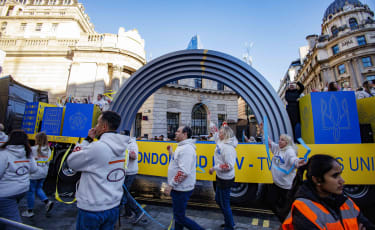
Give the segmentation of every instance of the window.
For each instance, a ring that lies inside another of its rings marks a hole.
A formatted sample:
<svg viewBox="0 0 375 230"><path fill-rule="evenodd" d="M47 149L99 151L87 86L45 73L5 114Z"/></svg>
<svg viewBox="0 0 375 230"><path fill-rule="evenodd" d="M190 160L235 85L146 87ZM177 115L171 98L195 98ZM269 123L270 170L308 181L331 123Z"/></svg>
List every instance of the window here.
<svg viewBox="0 0 375 230"><path fill-rule="evenodd" d="M71 4L71 0L64 0L63 3L65 5L70 5Z"/></svg>
<svg viewBox="0 0 375 230"><path fill-rule="evenodd" d="M194 79L195 87L196 88L202 88L202 78L196 78Z"/></svg>
<svg viewBox="0 0 375 230"><path fill-rule="evenodd" d="M218 114L218 127L221 127L223 122L226 120L226 115L224 114Z"/></svg>
<svg viewBox="0 0 375 230"><path fill-rule="evenodd" d="M136 137L140 137L141 135L141 127L142 117L142 113L138 113L136 114L135 125L135 135Z"/></svg>
<svg viewBox="0 0 375 230"><path fill-rule="evenodd" d="M338 66L338 71L340 75L346 73L346 71L345 64L342 64Z"/></svg>
<svg viewBox="0 0 375 230"><path fill-rule="evenodd" d="M355 18L351 18L349 19L349 23L351 30L359 29L358 28L358 24L356 19Z"/></svg>
<svg viewBox="0 0 375 230"><path fill-rule="evenodd" d="M52 30L54 33L57 29L58 25L58 23L52 23Z"/></svg>
<svg viewBox="0 0 375 230"><path fill-rule="evenodd" d="M1 31L4 31L5 30L7 26L7 22L3 22L1 25Z"/></svg>
<svg viewBox="0 0 375 230"><path fill-rule="evenodd" d="M217 90L224 90L224 84L220 82L217 82Z"/></svg>
<svg viewBox="0 0 375 230"><path fill-rule="evenodd" d="M37 5L42 5L43 4L43 0L34 0L34 4Z"/></svg>
<svg viewBox="0 0 375 230"><path fill-rule="evenodd" d="M48 3L48 5L56 5L57 0L49 0Z"/></svg>
<svg viewBox="0 0 375 230"><path fill-rule="evenodd" d="M179 113L171 113L167 112L167 137L170 139L174 139L175 137L175 133L177 130L179 126Z"/></svg>
<svg viewBox="0 0 375 230"><path fill-rule="evenodd" d="M169 82L169 84L178 84L178 80L173 81Z"/></svg>
<svg viewBox="0 0 375 230"><path fill-rule="evenodd" d="M362 60L363 66L364 68L369 67L371 67L372 66L371 57L363 57Z"/></svg>
<svg viewBox="0 0 375 230"><path fill-rule="evenodd" d="M24 5L27 3L27 0L17 0L18 2Z"/></svg>
<svg viewBox="0 0 375 230"><path fill-rule="evenodd" d="M25 31L27 26L27 23L21 23L20 26L20 31Z"/></svg>
<svg viewBox="0 0 375 230"><path fill-rule="evenodd" d="M359 36L358 35L357 40L359 47L361 45L365 45L366 43L366 41L365 36L361 35L363 36Z"/></svg>
<svg viewBox="0 0 375 230"><path fill-rule="evenodd" d="M41 31L42 29L43 23L37 23L35 29L35 31Z"/></svg>
<svg viewBox="0 0 375 230"><path fill-rule="evenodd" d="M193 135L203 135L207 134L207 114L203 106L203 104L197 104L193 107L192 114L192 129Z"/></svg>
<svg viewBox="0 0 375 230"><path fill-rule="evenodd" d="M338 53L339 53L339 47L340 46L336 45L332 47L332 50L334 55Z"/></svg>
<svg viewBox="0 0 375 230"><path fill-rule="evenodd" d="M375 75L370 75L366 77L366 80L370 81L371 80L375 80Z"/></svg>
<svg viewBox="0 0 375 230"><path fill-rule="evenodd" d="M332 36L335 37L337 36L339 31L338 30L336 26L334 26L331 28Z"/></svg>

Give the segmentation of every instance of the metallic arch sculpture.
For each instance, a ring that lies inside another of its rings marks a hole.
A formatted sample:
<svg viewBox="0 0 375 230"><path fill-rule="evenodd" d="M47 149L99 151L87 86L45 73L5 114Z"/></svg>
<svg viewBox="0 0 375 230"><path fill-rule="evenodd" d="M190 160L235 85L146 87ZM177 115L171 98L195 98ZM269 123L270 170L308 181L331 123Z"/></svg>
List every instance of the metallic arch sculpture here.
<svg viewBox="0 0 375 230"><path fill-rule="evenodd" d="M280 98L267 80L263 76L250 66L238 59L224 53L210 50L185 50L173 52L162 56L148 63L131 76L121 87L117 93L111 106L111 110L118 112L122 117L122 122L119 128L121 130L127 129L130 130L137 112L148 97L157 90L169 82L185 78L191 78L200 77L209 79L224 83L244 99L253 111L256 118L259 121L263 120L264 115L268 117L269 136L276 140L283 133L293 134L288 115Z"/></svg>

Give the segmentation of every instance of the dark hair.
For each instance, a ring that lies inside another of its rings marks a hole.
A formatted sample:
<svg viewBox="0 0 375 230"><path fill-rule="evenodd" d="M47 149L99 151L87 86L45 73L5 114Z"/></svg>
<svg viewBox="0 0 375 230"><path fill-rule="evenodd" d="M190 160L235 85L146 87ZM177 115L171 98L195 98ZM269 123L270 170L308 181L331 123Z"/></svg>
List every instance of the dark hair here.
<svg viewBox="0 0 375 230"><path fill-rule="evenodd" d="M183 130L182 128L182 133L187 133L187 138L191 138L192 134L192 131L190 127L188 126L184 126Z"/></svg>
<svg viewBox="0 0 375 230"><path fill-rule="evenodd" d="M336 83L337 85L337 83L333 81L334 82L330 82L328 85L328 91L338 91L338 89L335 85Z"/></svg>
<svg viewBox="0 0 375 230"><path fill-rule="evenodd" d="M315 188L315 185L312 179L313 176L322 182L324 182L324 174L325 174L333 168L333 162L337 162L337 160L331 156L322 154L318 154L311 157L306 165L300 167L297 171L290 194L293 198L294 199L296 193L299 187L302 183L303 181L303 177L305 170L307 170L306 177L307 177L307 181L311 186Z"/></svg>
<svg viewBox="0 0 375 230"><path fill-rule="evenodd" d="M107 122L108 125L110 130L117 130L121 122L121 118L119 114L115 112L111 111L104 111L101 115L101 119L106 122Z"/></svg>
<svg viewBox="0 0 375 230"><path fill-rule="evenodd" d="M123 135L130 136L130 131L128 130L124 130L123 133Z"/></svg>
<svg viewBox="0 0 375 230"><path fill-rule="evenodd" d="M0 148L4 150L6 146L11 145L23 145L25 149L26 153L26 157L29 158L31 153L31 149L29 143L27 135L23 130L14 130L9 134L9 138L8 141L3 144Z"/></svg>

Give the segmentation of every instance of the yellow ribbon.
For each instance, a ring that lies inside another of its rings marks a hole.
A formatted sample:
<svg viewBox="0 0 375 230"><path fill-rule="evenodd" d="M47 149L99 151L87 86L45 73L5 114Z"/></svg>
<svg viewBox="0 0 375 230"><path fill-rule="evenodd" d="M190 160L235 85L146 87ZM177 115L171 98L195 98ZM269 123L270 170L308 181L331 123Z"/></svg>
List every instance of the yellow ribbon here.
<svg viewBox="0 0 375 230"><path fill-rule="evenodd" d="M62 203L69 204L73 204L76 200L76 199L75 197L72 201L68 202L63 201L60 197L58 191L58 177L60 176L58 176L61 170L63 164L65 160L65 159L69 153L72 146L72 143L70 146L63 156L61 162L60 161L60 165L57 175L56 184L55 199L60 202Z"/></svg>

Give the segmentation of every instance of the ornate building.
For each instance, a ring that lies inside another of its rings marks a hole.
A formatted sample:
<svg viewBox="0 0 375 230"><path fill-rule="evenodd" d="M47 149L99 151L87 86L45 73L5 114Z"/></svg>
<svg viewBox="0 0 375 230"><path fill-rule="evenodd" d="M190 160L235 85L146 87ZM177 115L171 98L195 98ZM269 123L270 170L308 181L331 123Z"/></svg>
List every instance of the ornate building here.
<svg viewBox="0 0 375 230"><path fill-rule="evenodd" d="M96 32L87 14L85 14L83 5L76 0L0 0L0 49L7 53L3 64L3 75L12 75L16 80L34 88L49 91L50 102L55 102L58 96L92 97L110 90L116 91L123 82L134 72L146 63L144 47L144 41L136 30L127 31L123 28L119 28L118 34L100 34Z"/></svg>
<svg viewBox="0 0 375 230"><path fill-rule="evenodd" d="M359 0L335 0L326 10L323 17L322 30L321 35L311 35L307 36L308 46L300 48L300 64L294 80L302 82L305 86L305 94L315 90L323 90L327 83L333 81L337 82L341 87L346 81L351 88L355 89L361 86L363 81L375 79L375 69L374 65L375 57L375 27L374 14L367 5L362 4ZM288 72L281 81L278 93L281 98L284 98L286 86L289 81L293 81L289 75L289 68Z"/></svg>

